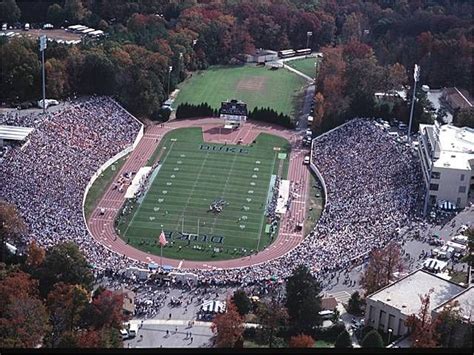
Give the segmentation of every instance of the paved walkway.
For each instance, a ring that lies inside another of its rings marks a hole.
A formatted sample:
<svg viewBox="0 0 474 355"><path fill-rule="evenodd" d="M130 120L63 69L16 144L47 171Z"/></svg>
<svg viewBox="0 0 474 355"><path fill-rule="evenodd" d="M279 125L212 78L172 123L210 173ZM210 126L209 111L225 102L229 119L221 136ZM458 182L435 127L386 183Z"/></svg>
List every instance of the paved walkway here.
<svg viewBox="0 0 474 355"><path fill-rule="evenodd" d="M297 198L293 199L291 211L282 217L280 227L280 232L276 239L269 247L255 255L231 260L203 262L163 258L163 263L175 268L188 269L197 269L236 268L253 266L281 256L287 253L297 246L304 238L303 231L296 232L294 228L296 223L304 221L308 189L309 169L303 163L307 150L301 146L301 137L294 131L266 123L254 122L248 122L243 126L248 133L249 129L258 133L267 133L283 137L289 141L292 147L287 179L297 184ZM110 249L120 254L145 263L160 263L160 257L137 249L127 244L117 234L114 227L114 222L121 207L125 201L125 196L126 187L122 192L113 189L111 184L86 223L93 237ZM147 128L143 137L122 168L117 175L132 171L138 171L140 167L146 166L148 159L153 153L165 134L177 128L190 127L202 127L204 132L223 125L221 120L213 118L203 119L175 120L164 125L155 125ZM106 209L103 216L100 212L102 208ZM222 138L216 135L216 139Z"/></svg>

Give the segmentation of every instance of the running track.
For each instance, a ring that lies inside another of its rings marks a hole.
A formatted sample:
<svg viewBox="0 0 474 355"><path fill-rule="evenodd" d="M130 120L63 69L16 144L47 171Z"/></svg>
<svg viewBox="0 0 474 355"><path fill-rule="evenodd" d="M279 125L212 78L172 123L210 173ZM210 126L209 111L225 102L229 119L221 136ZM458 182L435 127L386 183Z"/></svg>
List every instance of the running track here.
<svg viewBox="0 0 474 355"><path fill-rule="evenodd" d="M281 218L280 231L275 241L267 248L254 255L236 259L217 261L192 261L163 258L163 264L180 269L225 269L246 267L259 264L284 255L298 245L304 239L304 231L294 232L295 223L304 222L306 207L306 198L308 190L309 168L303 164L303 160L308 151L301 146L301 139L297 133L283 128L264 123L248 122L233 135L223 135L219 128L223 122L216 119L202 119L176 120L166 123L163 128L159 125L154 125L147 128L144 135L121 169L117 176L126 172L137 171L145 165L165 134L177 128L188 127L202 127L204 132L213 132L217 134L204 134L205 139L220 142L235 142L242 137L244 145L250 142L261 132L269 133L286 138L291 144L292 148L287 179L296 184L296 196L292 201L290 211ZM160 257L134 248L125 243L116 233L114 227L114 221L125 200L125 191L112 190L111 183L87 222L89 230L93 237L108 248L129 258L145 263L160 263ZM106 209L104 215L100 215L100 208Z"/></svg>

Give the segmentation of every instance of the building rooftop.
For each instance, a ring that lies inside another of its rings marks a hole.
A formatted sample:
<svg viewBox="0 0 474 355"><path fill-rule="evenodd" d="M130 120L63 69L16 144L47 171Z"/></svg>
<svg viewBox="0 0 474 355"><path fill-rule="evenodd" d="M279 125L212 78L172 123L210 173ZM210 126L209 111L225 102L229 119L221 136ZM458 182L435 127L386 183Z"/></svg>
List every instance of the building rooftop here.
<svg viewBox="0 0 474 355"><path fill-rule="evenodd" d="M458 307L460 311L460 316L466 321L474 322L474 287L471 287L463 291L453 298L442 304L434 309L434 312L438 313L442 311L446 306L455 302L458 302L459 306Z"/></svg>
<svg viewBox="0 0 474 355"><path fill-rule="evenodd" d="M460 286L423 270L418 270L367 297L374 301L379 301L400 310L404 315L410 315L419 312L421 305L420 296L428 294L432 288L433 290L430 296L430 311L462 292L464 288Z"/></svg>
<svg viewBox="0 0 474 355"><path fill-rule="evenodd" d="M434 143L438 158L434 163L435 167L456 169L463 170L470 170L473 168L472 164L474 164L474 129L466 127L461 128L446 124L439 127L439 129L434 125L420 125L420 129L425 131L433 145Z"/></svg>
<svg viewBox="0 0 474 355"><path fill-rule="evenodd" d="M7 140L15 140L20 141L25 140L28 135L35 129L33 128L14 126L12 126L0 125L0 139Z"/></svg>

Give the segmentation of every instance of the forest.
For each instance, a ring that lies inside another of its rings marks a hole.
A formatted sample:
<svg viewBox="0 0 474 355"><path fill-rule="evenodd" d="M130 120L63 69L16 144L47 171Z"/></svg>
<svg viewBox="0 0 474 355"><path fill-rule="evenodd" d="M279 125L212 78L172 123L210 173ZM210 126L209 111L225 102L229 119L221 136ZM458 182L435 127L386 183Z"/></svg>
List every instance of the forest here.
<svg viewBox="0 0 474 355"><path fill-rule="evenodd" d="M473 29L472 19L473 5L472 1L426 0L257 0L89 0L37 1L5 0L0 3L0 21L20 25L28 21L36 29L46 22L58 27L79 23L106 31L106 38L96 41L86 41L77 46L50 43L45 53L48 97L63 98L84 94L113 95L128 109L140 117L153 115L167 98L168 72L171 65L170 83L171 90L192 71L216 64L226 64L239 54L259 48L281 49L306 47L307 31L313 32L308 45L314 50L323 52L324 59L319 67L316 99L320 127L333 125L351 116L377 114L380 109L374 106L373 93L399 89L412 85L414 63L422 66L420 82L433 88L456 86L473 93L472 77ZM2 102L15 103L40 97L40 56L37 43L25 38L7 39L3 36L0 40L0 54L2 61L0 96ZM405 111L405 107L396 107L389 110Z"/></svg>

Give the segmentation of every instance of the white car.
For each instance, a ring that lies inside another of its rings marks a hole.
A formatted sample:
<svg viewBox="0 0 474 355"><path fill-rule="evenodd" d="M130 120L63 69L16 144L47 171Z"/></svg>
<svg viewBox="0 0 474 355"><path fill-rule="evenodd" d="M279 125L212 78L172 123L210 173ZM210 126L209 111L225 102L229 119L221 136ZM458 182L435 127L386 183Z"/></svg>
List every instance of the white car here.
<svg viewBox="0 0 474 355"><path fill-rule="evenodd" d="M309 165L310 163L310 156L308 155L306 156L305 157L303 163L305 165Z"/></svg>
<svg viewBox="0 0 474 355"><path fill-rule="evenodd" d="M58 100L50 99L45 99L45 108L48 108L50 106L59 105L59 101ZM38 106L39 108L43 108L43 101L42 99L38 101Z"/></svg>
<svg viewBox="0 0 474 355"><path fill-rule="evenodd" d="M121 329L120 332L120 334L122 338L122 340L124 340L128 339L129 335L127 330L125 329Z"/></svg>

